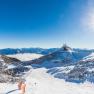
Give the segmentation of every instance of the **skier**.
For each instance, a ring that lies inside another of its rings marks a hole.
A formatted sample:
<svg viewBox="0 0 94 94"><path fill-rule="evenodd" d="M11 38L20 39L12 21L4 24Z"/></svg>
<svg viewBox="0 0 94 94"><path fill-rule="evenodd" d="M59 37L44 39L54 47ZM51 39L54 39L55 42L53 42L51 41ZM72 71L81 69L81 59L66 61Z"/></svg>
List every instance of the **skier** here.
<svg viewBox="0 0 94 94"><path fill-rule="evenodd" d="M20 81L18 84L18 88L20 92L20 94L25 94L25 91L26 85L24 81Z"/></svg>
<svg viewBox="0 0 94 94"><path fill-rule="evenodd" d="M18 85L18 89L21 90L22 81L19 81Z"/></svg>

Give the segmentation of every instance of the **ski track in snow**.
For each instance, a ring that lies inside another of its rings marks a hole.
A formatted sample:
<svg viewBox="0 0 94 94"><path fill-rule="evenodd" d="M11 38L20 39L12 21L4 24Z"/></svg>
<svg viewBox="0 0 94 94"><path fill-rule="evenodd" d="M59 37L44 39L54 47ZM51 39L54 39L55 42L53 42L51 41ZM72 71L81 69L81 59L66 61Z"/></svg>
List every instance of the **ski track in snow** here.
<svg viewBox="0 0 94 94"><path fill-rule="evenodd" d="M94 84L88 83L90 82L86 82L83 84L78 84L74 83L66 82L63 80L56 78L55 78L47 73L45 72L48 71L44 68L40 68L38 69L34 69L29 72L28 71L29 75L26 74L25 76L26 78L26 93L24 94L94 94ZM17 84L7 84L9 83L5 84L4 83L0 84L0 94L19 94L19 91L17 89Z"/></svg>

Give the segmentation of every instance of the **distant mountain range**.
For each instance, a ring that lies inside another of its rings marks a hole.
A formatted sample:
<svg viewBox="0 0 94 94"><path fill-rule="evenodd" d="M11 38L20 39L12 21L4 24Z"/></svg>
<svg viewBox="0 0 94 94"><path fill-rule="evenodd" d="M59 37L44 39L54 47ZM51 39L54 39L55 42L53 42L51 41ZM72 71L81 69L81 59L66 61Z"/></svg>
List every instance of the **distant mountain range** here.
<svg viewBox="0 0 94 94"><path fill-rule="evenodd" d="M4 49L0 49L0 54L3 55L7 55L21 53L30 53L43 54L45 55L53 52L57 50L59 48L51 48L47 49L39 48L19 48L15 49L11 48L8 48Z"/></svg>
<svg viewBox="0 0 94 94"><path fill-rule="evenodd" d="M9 55L21 53L33 53L46 55L56 51L60 49L61 48L51 48L47 49L39 48L15 48L17 49L11 48L7 48L3 49L0 49L0 55ZM75 48L72 50L77 51L83 54L85 53L89 54L88 53L94 52L94 49L79 49Z"/></svg>

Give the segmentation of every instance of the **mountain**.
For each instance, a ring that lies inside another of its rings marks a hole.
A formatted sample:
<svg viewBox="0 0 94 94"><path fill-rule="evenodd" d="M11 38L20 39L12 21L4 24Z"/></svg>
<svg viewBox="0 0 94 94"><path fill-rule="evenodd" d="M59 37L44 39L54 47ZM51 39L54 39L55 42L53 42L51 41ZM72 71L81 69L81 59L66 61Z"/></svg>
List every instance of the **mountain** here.
<svg viewBox="0 0 94 94"><path fill-rule="evenodd" d="M46 72L52 75L57 78L61 79L65 79L66 81L81 82L85 81L86 80L93 81L93 71L90 70L93 70L94 64L93 65L94 57L93 50L79 49L74 49L66 45L63 45L61 48L55 49L50 50L48 54L44 55L32 53L21 53L10 55L1 55L0 62L1 70L3 67L3 73L10 75L14 77L20 76L22 75L31 68L38 68L43 67L47 68L48 71ZM34 56L35 54L35 58Z"/></svg>
<svg viewBox="0 0 94 94"><path fill-rule="evenodd" d="M74 49L66 45L64 45L64 46L49 53L44 55L38 54L32 53L34 54L28 53L20 53L12 55L1 55L0 58L0 91L1 89L0 94L2 93L6 94L7 93L14 94L18 94L19 92L19 90L17 90L17 83L14 83L20 80L25 80L26 86L27 86L26 91L27 94L35 93L40 94L44 94L45 90L48 91L45 93L50 94L60 94L64 93L69 94L75 93L76 94L80 93L81 94L93 94L94 84L94 53L93 50L79 49ZM82 84L77 84L77 83L81 83ZM92 82L93 82L93 83L89 83ZM72 83L73 82L75 83ZM6 88L7 87L9 88Z"/></svg>
<svg viewBox="0 0 94 94"><path fill-rule="evenodd" d="M37 64L41 64L41 66L48 67L55 67L56 66L57 67L66 65L71 64L75 64L76 63L84 57L88 55L89 54L91 53L86 52L88 53L84 52L86 53L83 53L79 51L75 51L75 50L71 48L66 45L65 45L59 49L55 51L50 54L43 56L35 60L31 61L33 63Z"/></svg>
<svg viewBox="0 0 94 94"><path fill-rule="evenodd" d="M8 64L12 64L13 62L13 64L21 62L21 61L15 58L6 56L5 55L1 55L2 60L4 60L4 63Z"/></svg>
<svg viewBox="0 0 94 94"><path fill-rule="evenodd" d="M21 61L15 58L10 57L3 55L1 55L0 58L0 82L4 82L9 81L15 79L15 77L17 77L23 75L23 73L29 70L29 68L24 66L23 66Z"/></svg>
<svg viewBox="0 0 94 94"><path fill-rule="evenodd" d="M66 45L65 45L56 51L52 52L52 53L41 57L37 59L31 61L31 63L39 65L39 67L44 67L48 69L47 73L48 73L52 75L57 78L64 79L67 81L75 82L80 83L78 82L83 82L87 80L92 82L94 81L93 77L94 73L94 52L93 54L90 50L86 51L88 50L81 50L73 49Z"/></svg>
<svg viewBox="0 0 94 94"><path fill-rule="evenodd" d="M48 54L52 53L60 49L60 48L49 48L49 49L43 49L43 48L17 48L17 49L13 49L13 48L0 49L0 55L13 55L13 54L34 53L36 54L48 55ZM91 53L94 52L94 49L77 49L77 48L75 49L75 48L73 48L74 51L79 52L83 55L86 54L88 55L88 53ZM68 47L67 45L64 44L63 47L65 46L65 48L64 48L66 50L66 48L68 49L67 47ZM67 46L67 47L66 47ZM70 48L70 47L69 47Z"/></svg>
<svg viewBox="0 0 94 94"><path fill-rule="evenodd" d="M59 48L51 48L47 49L39 48L19 48L15 49L11 48L7 48L5 49L0 49L0 54L3 55L9 55L16 54L20 53L18 54L22 53L20 54L25 53L32 53L41 54L45 55L53 52L57 50Z"/></svg>
<svg viewBox="0 0 94 94"><path fill-rule="evenodd" d="M64 79L67 81L79 83L81 82L85 82L86 80L92 82L94 82L94 53L91 53L91 54L83 58L74 64L71 64L70 66L70 64L59 67L52 68L48 70L48 74L49 73L55 77L57 78Z"/></svg>
<svg viewBox="0 0 94 94"><path fill-rule="evenodd" d="M0 58L0 82L6 82L13 81L11 82L16 81L20 79L21 79L22 75L26 73L25 72L29 71L32 67L30 66L24 65L24 61L25 63L29 62L27 61L30 60L41 57L42 56L44 55L39 54L35 54L25 53L23 54L19 54L9 55L5 56L7 55L1 55Z"/></svg>
<svg viewBox="0 0 94 94"><path fill-rule="evenodd" d="M91 54L85 57L76 64L73 70L72 69L68 75L69 78L74 81L74 80L77 81L78 81L78 80L83 82L83 81L87 80L91 82L94 82L94 53L91 53Z"/></svg>

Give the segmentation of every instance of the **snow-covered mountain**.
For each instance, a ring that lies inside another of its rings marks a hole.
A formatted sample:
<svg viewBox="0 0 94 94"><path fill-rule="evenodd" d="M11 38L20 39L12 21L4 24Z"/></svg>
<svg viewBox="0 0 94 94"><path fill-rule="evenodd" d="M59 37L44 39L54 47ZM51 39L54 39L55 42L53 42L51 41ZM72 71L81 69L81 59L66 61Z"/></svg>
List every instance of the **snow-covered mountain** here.
<svg viewBox="0 0 94 94"><path fill-rule="evenodd" d="M16 48L18 49L14 48L16 49L12 48L6 48L4 49L0 49L0 55L10 55L17 54L30 53L41 54L46 55L53 52L57 50L59 48L51 48L47 49L39 48Z"/></svg>
<svg viewBox="0 0 94 94"><path fill-rule="evenodd" d="M48 74L49 73L55 77L57 78L64 79L67 81L75 82L78 83L83 82L87 80L87 81L94 82L94 53L92 53L89 55L84 57L80 60L77 60L79 61L74 64L70 64L59 67L52 68L48 70Z"/></svg>
<svg viewBox="0 0 94 94"><path fill-rule="evenodd" d="M20 60L13 57L9 57L4 55L1 55L0 58L0 82L4 82L13 81L14 78L16 81L15 77L19 77L18 76L23 74L25 72L29 70L29 68L22 65L22 62Z"/></svg>
<svg viewBox="0 0 94 94"><path fill-rule="evenodd" d="M94 52L91 53L91 54L85 57L84 57L82 61L85 61L94 60Z"/></svg>
<svg viewBox="0 0 94 94"><path fill-rule="evenodd" d="M76 64L73 70L72 69L68 75L69 78L74 81L74 80L78 81L82 81L82 82L86 80L93 82L94 82L94 53L91 53L91 54L85 57Z"/></svg>
<svg viewBox="0 0 94 94"><path fill-rule="evenodd" d="M88 53L85 52L83 53L79 51L75 51L75 50L67 46L63 46L63 47L59 49L56 51L52 52L52 53L41 57L37 59L32 61L32 63L40 64L41 66L48 67L57 67L66 65L70 64L74 64L78 62L78 61L82 59L86 56L90 54L91 53L86 52Z"/></svg>
<svg viewBox="0 0 94 94"><path fill-rule="evenodd" d="M0 82L3 82L3 84L0 83L0 90L0 94L4 93L5 94L9 93L10 94L15 94L19 93L19 90L17 90L17 81L24 79L26 80L26 86L27 84L26 90L26 94L44 94L46 90L47 92L45 93L50 94L63 94L61 93L68 94L72 94L74 90L74 94L93 94L93 91L94 85L89 82L94 82L94 53L90 50L77 49L73 49L66 45L64 45L64 46L50 53L43 55L44 54L26 53L22 53L11 55L6 55L8 56L2 55L0 58ZM72 82L77 82L75 83L70 83ZM6 88L6 86L8 87L9 85L9 88ZM80 83L83 82L84 82L84 84ZM15 82L14 83L14 84L11 83ZM3 72L2 70L3 67ZM79 83L81 84L76 84ZM7 83L8 82L10 83Z"/></svg>
<svg viewBox="0 0 94 94"><path fill-rule="evenodd" d="M11 78L10 77L14 79L13 77L17 77L22 75L25 74L23 73L27 71L32 67L30 66L24 66L24 63L28 64L26 63L30 60L32 60L38 58L44 55L39 54L35 54L25 53L23 54L8 55L7 56L5 55L1 55L0 58L0 74L1 78L0 79L0 83L2 81L3 82L7 81ZM7 76L5 78L2 76Z"/></svg>
<svg viewBox="0 0 94 94"><path fill-rule="evenodd" d="M16 49L12 48L6 48L4 49L0 49L0 55L10 55L17 54L30 53L40 54L45 55L49 54L56 51L60 49L61 48L50 48L46 49L40 48L14 48ZM73 48L74 51L79 52L83 55L86 54L94 52L94 49L83 49ZM65 46L65 50L67 45L63 45ZM69 48L70 50L70 47Z"/></svg>
<svg viewBox="0 0 94 94"><path fill-rule="evenodd" d="M90 51L81 50L77 50L73 49L66 45L64 45L64 46L59 49L58 49L55 51L47 55L44 55L44 56L40 54L30 53L16 54L12 55L2 56L2 57L1 61L8 62L7 67L6 69L11 71L12 68L13 75L17 73L18 74L27 70L29 70L27 66L38 67L44 67L48 69L47 73L51 74L52 75L57 78L64 79L68 81L73 81L77 80L78 82L81 81L85 81L87 76L87 73L88 72L88 74L91 74L90 69L91 67L88 66L92 66L92 70L93 70L93 65L90 63L86 63L89 60L93 60L93 52L92 55ZM84 77L80 79L79 77L81 76L85 76ZM87 65L88 67L88 68L86 67ZM12 72L8 73L11 74L11 73ZM16 63L15 61L16 59ZM83 63L84 61L85 63ZM89 71L87 71L88 69ZM85 73L86 75L84 75Z"/></svg>

